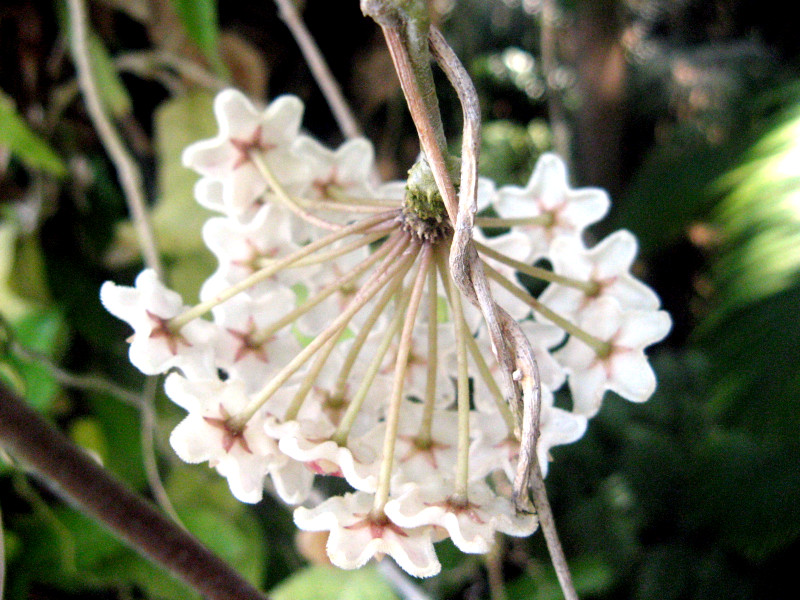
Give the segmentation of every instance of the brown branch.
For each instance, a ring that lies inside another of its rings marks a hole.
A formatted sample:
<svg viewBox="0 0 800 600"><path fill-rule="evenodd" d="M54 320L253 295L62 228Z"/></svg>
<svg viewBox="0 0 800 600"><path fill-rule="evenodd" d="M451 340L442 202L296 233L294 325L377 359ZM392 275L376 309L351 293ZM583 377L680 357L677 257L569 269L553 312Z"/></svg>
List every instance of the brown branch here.
<svg viewBox="0 0 800 600"><path fill-rule="evenodd" d="M566 600L577 600L577 596L555 526L536 452L541 408L541 392L538 368L530 343L517 322L492 300L480 259L471 241L477 194L477 169L480 135L480 115L477 94L470 78L460 61L437 29L431 27L430 38L433 53L458 95L464 115L462 154L461 198L451 251L450 262L454 277L462 280L464 293L469 297L471 292L476 296L493 338L499 361L512 359L508 355L513 352L513 375L520 388L514 395L512 408L522 423L519 458L514 486L514 494L518 510L526 508L529 487L533 491L534 503L557 576ZM503 375L510 368L501 362ZM520 411L518 395L521 391L522 406Z"/></svg>
<svg viewBox="0 0 800 600"><path fill-rule="evenodd" d="M360 128L322 54L314 39L297 11L294 0L274 0L278 7L280 16L290 30L330 108L339 127L346 137L352 139L362 135Z"/></svg>
<svg viewBox="0 0 800 600"><path fill-rule="evenodd" d="M557 17L558 9L556 0L543 0L541 7L541 41L542 73L546 88L546 94L549 120L553 136L553 148L565 161L569 162L571 158L570 143L570 132L561 96L562 92L555 84L554 80L558 70Z"/></svg>
<svg viewBox="0 0 800 600"><path fill-rule="evenodd" d="M575 39L575 57L580 105L576 120L575 149L576 172L582 183L605 188L613 197L620 191L622 164L622 142L625 111L625 94L627 71L625 52L621 38L622 32L620 17L622 3L618 0L597 0L578 3L576 24L572 32Z"/></svg>
<svg viewBox="0 0 800 600"><path fill-rule="evenodd" d="M79 87L83 96L89 116L114 166L130 212L146 266L155 270L159 277L163 278L163 271L152 226L147 210L146 196L140 171L106 112L101 101L98 85L94 78L88 48L88 26L84 0L68 0L70 20L71 46Z"/></svg>
<svg viewBox="0 0 800 600"><path fill-rule="evenodd" d="M0 384L0 446L34 472L52 484L65 497L77 505L80 510L100 522L122 540L150 560L168 570L202 595L212 600L267 600L265 596L253 587L234 570L192 536L180 528L91 459L86 453L48 423L35 411Z"/></svg>

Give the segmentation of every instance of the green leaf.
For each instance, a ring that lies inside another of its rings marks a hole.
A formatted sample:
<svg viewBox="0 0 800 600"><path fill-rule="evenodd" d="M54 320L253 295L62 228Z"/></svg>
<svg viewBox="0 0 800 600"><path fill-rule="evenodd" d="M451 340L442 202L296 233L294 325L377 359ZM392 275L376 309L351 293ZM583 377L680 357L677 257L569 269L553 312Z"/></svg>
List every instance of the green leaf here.
<svg viewBox="0 0 800 600"><path fill-rule="evenodd" d="M712 217L724 243L715 257L711 275L716 304L700 325L698 339L708 352L715 382L712 407L726 424L745 428L764 441L793 439L800 424L800 366L795 357L800 340L800 322L797 318L797 308L800 304L800 139L800 90L794 89L794 103L774 119L771 125L744 155L739 165L717 181L716 190L723 195Z"/></svg>
<svg viewBox="0 0 800 600"><path fill-rule="evenodd" d="M90 31L88 37L87 49L93 77L96 81L100 98L106 108L114 117L118 118L131 114L133 104L130 96L117 71L109 54L100 38ZM61 28L68 40L72 39L72 31L70 23L71 15L66 6L66 2L58 2L57 7L57 14Z"/></svg>
<svg viewBox="0 0 800 600"><path fill-rule="evenodd" d="M88 403L100 429L98 433L109 447L113 449L104 456L104 465L111 471L124 480L133 488L139 490L144 489L146 485L146 478L143 465L140 434L140 418L139 411L134 407L123 404L118 400L106 394L96 393L89 393L87 397Z"/></svg>
<svg viewBox="0 0 800 600"><path fill-rule="evenodd" d="M300 571L271 591L268 595L274 600L390 600L398 598L374 565L369 565L360 569L352 571L343 571L334 567L314 566Z"/></svg>
<svg viewBox="0 0 800 600"><path fill-rule="evenodd" d="M637 236L643 255L663 248L684 236L688 226L706 215L710 205L709 192L717 178L728 170L739 155L741 148L735 143L720 148L687 136L676 135L676 140L664 147L658 147L645 159L622 198L614 199L613 211L604 226L608 231L624 227L630 230Z"/></svg>
<svg viewBox="0 0 800 600"><path fill-rule="evenodd" d="M213 271L214 263L202 239L202 226L212 213L195 202L193 192L198 176L182 165L181 156L184 148L199 139L214 136L217 127L213 112L213 95L198 91L173 98L162 103L157 110L154 118L158 197L150 215L160 251L167 257L171 268L175 270L176 279L184 284L180 291L187 300L194 298L201 282ZM118 265L127 264L139 259L138 237L130 221L118 224L115 241L108 255L108 260ZM187 273L192 273L192 278L187 278Z"/></svg>
<svg viewBox="0 0 800 600"><path fill-rule="evenodd" d="M800 535L800 471L797 467L797 457L800 452L800 443L797 439L783 444L763 444L742 433L718 433L708 439L695 457L696 473L690 489L696 499L696 511L704 523L720 531L725 544L750 560L759 561L796 541Z"/></svg>
<svg viewBox="0 0 800 600"><path fill-rule="evenodd" d="M581 597L598 595L608 590L613 582L611 566L593 557L586 557L570 563L570 567L576 589ZM524 598L532 600L559 600L564 597L554 572L549 569L537 577L527 574L508 583L506 587L507 597L512 598Z"/></svg>
<svg viewBox="0 0 800 600"><path fill-rule="evenodd" d="M721 230L725 244L714 270L715 282L721 289L723 301L715 316L720 317L725 312L768 297L789 287L800 280L800 99L796 99L792 108L784 112L773 125L747 152L742 163L719 179L716 184L716 190L724 195L714 214L714 222Z"/></svg>
<svg viewBox="0 0 800 600"><path fill-rule="evenodd" d="M95 79L101 98L105 106L116 119L131 114L133 105L132 100L115 67L111 58L101 40L97 35L90 35L88 43L88 49L92 70L92 74Z"/></svg>
<svg viewBox="0 0 800 600"><path fill-rule="evenodd" d="M165 487L179 516L190 532L226 561L233 566L247 579L256 586L260 585L266 568L266 550L261 527L252 511L232 496L225 479L205 467L182 466L171 473L166 482Z"/></svg>
<svg viewBox="0 0 800 600"><path fill-rule="evenodd" d="M6 148L29 168L34 169L39 169L54 176L62 177L68 173L65 164L48 143L31 129L16 109L12 100L0 90L0 145Z"/></svg>
<svg viewBox="0 0 800 600"><path fill-rule="evenodd" d="M13 321L21 317L31 310L32 304L20 295L14 284L17 239L19 235L19 229L16 224L9 222L0 222L0 313L9 321Z"/></svg>
<svg viewBox="0 0 800 600"><path fill-rule="evenodd" d="M0 311L9 330L2 335L11 337L27 348L41 353L50 358L55 358L61 350L64 330L64 319L60 311L45 304L48 294L38 241L32 236L19 236L19 227L10 222L0 223ZM24 360L8 351L1 359L0 378L10 384L33 406L44 412L48 409L59 391L59 387L47 367L35 361Z"/></svg>
<svg viewBox="0 0 800 600"><path fill-rule="evenodd" d="M164 569L150 563L125 545L110 533L88 517L77 511L65 508L58 510L59 521L70 531L74 541L75 563L79 577L75 579L83 586L89 585L93 588L107 588L123 590L133 587L139 587L145 592L146 597L159 600L190 599L200 598L193 592ZM57 580L57 584L64 584Z"/></svg>
<svg viewBox="0 0 800 600"><path fill-rule="evenodd" d="M60 312L52 307L48 309L36 309L12 324L15 337L23 346L44 354L50 358L55 358L59 353L63 344L64 319ZM47 411L58 394L60 387L47 367L35 361L24 361L17 357L12 357L12 363L24 381L24 393L26 401L40 411Z"/></svg>
<svg viewBox="0 0 800 600"><path fill-rule="evenodd" d="M198 46L209 63L218 74L224 74L224 67L220 59L218 50L219 42L219 32L217 16L217 0L172 0L172 5L179 16L184 27L191 40Z"/></svg>

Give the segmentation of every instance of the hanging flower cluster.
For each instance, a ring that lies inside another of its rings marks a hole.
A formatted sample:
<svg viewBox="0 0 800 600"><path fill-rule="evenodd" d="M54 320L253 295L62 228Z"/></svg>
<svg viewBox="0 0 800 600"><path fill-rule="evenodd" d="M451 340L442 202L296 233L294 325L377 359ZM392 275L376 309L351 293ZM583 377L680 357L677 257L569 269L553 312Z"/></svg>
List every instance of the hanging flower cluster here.
<svg viewBox="0 0 800 600"><path fill-rule="evenodd" d="M526 537L538 526L534 515L517 512L509 496L520 446L515 418L500 392L499 371L479 310L462 301L447 270L452 228L424 159L412 168L407 182L372 185L373 151L367 140L351 140L333 152L299 131L303 106L296 97L280 97L260 112L239 92L226 90L215 99L219 135L186 148L183 162L202 176L195 189L197 202L221 214L206 222L202 236L220 264L202 288L200 305L189 307L148 269L139 275L133 288L106 282L100 292L105 308L134 327L129 359L145 374L169 373L164 387L169 398L189 412L169 438L176 453L188 463L207 462L228 480L232 493L243 502L259 502L268 477L278 495L289 504L308 503L315 475L344 478L354 491L295 509L295 524L304 530L329 532L327 551L333 564L355 569L374 557L390 554L408 573L425 578L441 570L432 544L448 536L465 553L487 553L497 532ZM656 384L643 350L666 336L671 322L652 290L629 274L638 246L632 234L621 230L590 248L584 247L583 230L606 214L610 201L601 189L569 189L564 163L549 153L540 159L526 187L497 187L488 179L480 182L478 216L473 237L498 304L520 322L533 347L541 377L541 432L536 453L544 472L551 447L580 439L608 389L635 403L648 399ZM573 398L571 411L554 407L553 393L567 383ZM549 282L537 299L520 281L519 273ZM553 269L534 266L548 260Z"/></svg>

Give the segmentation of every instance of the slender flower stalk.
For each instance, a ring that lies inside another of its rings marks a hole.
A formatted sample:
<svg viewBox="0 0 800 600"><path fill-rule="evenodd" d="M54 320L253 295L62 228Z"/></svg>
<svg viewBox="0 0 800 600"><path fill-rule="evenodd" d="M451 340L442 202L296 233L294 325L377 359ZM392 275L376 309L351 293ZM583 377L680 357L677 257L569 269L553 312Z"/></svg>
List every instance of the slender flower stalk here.
<svg viewBox="0 0 800 600"><path fill-rule="evenodd" d="M357 415L367 397L370 388L382 364L394 336L399 332L403 322L407 301L402 301L396 308L396 312L381 341L355 395L333 438L340 444L344 444Z"/></svg>
<svg viewBox="0 0 800 600"><path fill-rule="evenodd" d="M334 387L334 397L340 397L344 394L344 390L353 367L370 334L390 301L402 284L406 272L401 272L395 279L393 283L389 285L358 333L347 354L341 368ZM410 269L411 264L407 265Z"/></svg>
<svg viewBox="0 0 800 600"><path fill-rule="evenodd" d="M307 300L268 327L256 333L253 337L255 343L262 343L272 337L276 332L292 323L335 293L340 291L348 286L376 263L390 255L395 258L406 246L402 234L395 234L377 251L373 253L366 258L347 274L343 275L324 287L311 298Z"/></svg>
<svg viewBox="0 0 800 600"><path fill-rule="evenodd" d="M559 275L546 269L527 264L504 255L496 251L480 242L475 242L477 249L485 256L496 260L514 269L519 272L544 281L556 283L577 289L583 292L588 296L592 296L599 292L599 287L595 282L589 281L583 281Z"/></svg>
<svg viewBox="0 0 800 600"><path fill-rule="evenodd" d="M456 341L457 369L457 391L458 435L458 458L453 499L455 503L466 504L468 500L469 465L470 429L470 413L469 378L467 360L467 326L464 318L460 296L456 290L451 288L451 302ZM447 281L453 286L452 281Z"/></svg>
<svg viewBox="0 0 800 600"><path fill-rule="evenodd" d="M485 269L489 277L520 299L528 304L537 312L547 319L554 322L565 331L571 335L579 339L592 348L598 356L606 356L610 351L609 345L556 313L543 304L534 297L513 285L508 279L504 277L493 268L487 265Z"/></svg>
<svg viewBox="0 0 800 600"><path fill-rule="evenodd" d="M401 406L403 395L403 389L411 346L411 338L416 317L422 297L424 286L432 260L433 248L427 244L422 252L422 259L411 290L410 300L405 315L405 320L400 339L400 344L396 358L392 392L390 398L387 412L386 433L384 440L381 465L377 489L373 507L374 513L381 513L388 499L390 491L390 481L394 459L395 444L399 423Z"/></svg>
<svg viewBox="0 0 800 600"><path fill-rule="evenodd" d="M436 397L438 358L438 302L437 285L438 279L437 270L430 269L428 273L427 318L428 325L427 332L427 366L423 415L417 437L419 443L430 443L431 439L432 424Z"/></svg>
<svg viewBox="0 0 800 600"><path fill-rule="evenodd" d="M248 154L248 158L255 166L273 192L277 201L307 222L320 228L335 231L342 229L341 225L326 220L319 217L315 214L307 211L287 193L284 187L273 173L263 156L256 151L251 150Z"/></svg>
<svg viewBox="0 0 800 600"><path fill-rule="evenodd" d="M302 365L330 339L341 332L353 316L386 284L386 280L391 278L404 267L407 262L412 261L419 248L418 246L409 246L404 249L404 256L397 262L376 273L359 291L347 309L310 343L272 379L244 410L236 418L237 426L243 426ZM390 254L383 262L395 257Z"/></svg>
<svg viewBox="0 0 800 600"><path fill-rule="evenodd" d="M201 303L181 314L171 319L168 323L168 328L174 332L178 332L189 322L204 315L212 309L240 293L250 289L255 285L271 277L283 269L325 247L329 246L340 239L366 230L394 219L396 215L391 212L385 212L375 217L358 222L349 227L343 228L315 242L311 243L299 250L254 273L237 284L232 286L209 301Z"/></svg>

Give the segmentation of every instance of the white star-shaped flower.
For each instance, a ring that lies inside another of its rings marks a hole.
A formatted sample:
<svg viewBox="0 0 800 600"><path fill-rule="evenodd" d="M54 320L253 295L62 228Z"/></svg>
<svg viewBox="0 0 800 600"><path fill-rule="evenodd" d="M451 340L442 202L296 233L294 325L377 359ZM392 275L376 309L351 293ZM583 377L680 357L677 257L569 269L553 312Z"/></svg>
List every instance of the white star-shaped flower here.
<svg viewBox="0 0 800 600"><path fill-rule="evenodd" d="M264 110L259 112L239 90L228 89L218 94L213 105L219 127L219 134L213 138L197 142L183 150L183 164L220 185L201 180L197 193L207 206L220 207L229 215L241 215L251 210L258 199L267 189L267 183L252 160L251 153L258 153L282 184L289 187L303 181L305 168L290 152L291 145L297 137L303 112L302 102L294 96L279 96Z"/></svg>
<svg viewBox="0 0 800 600"><path fill-rule="evenodd" d="M549 222L533 225L515 225L512 230L523 230L531 237L532 251L528 261L550 256L550 245L555 238L563 235L580 238L586 227L598 221L607 213L610 203L607 193L600 188L587 188L571 189L568 182L566 168L563 162L557 155L548 153L540 157L526 187L506 186L499 189L495 198L494 208L502 218L525 218L540 217Z"/></svg>
<svg viewBox="0 0 800 600"><path fill-rule="evenodd" d="M241 293L213 310L215 323L218 327L218 336L216 346L216 356L217 366L225 370L231 378L245 382L248 392L255 393L262 388L269 379L302 348L300 344L289 328L284 328L265 338L260 334L284 312L294 306L294 295L289 289L279 286L256 299Z"/></svg>
<svg viewBox="0 0 800 600"><path fill-rule="evenodd" d="M372 558L388 554L406 571L415 577L427 577L435 575L442 569L432 544L432 527L422 527L411 529L403 528L394 523L383 513L375 514L373 509L374 495L360 491L330 498L313 509L297 508L294 514L295 523L301 529L308 531L330 531L326 550L333 564L344 569L355 569L364 565Z"/></svg>
<svg viewBox="0 0 800 600"><path fill-rule="evenodd" d="M374 150L371 143L363 138L350 139L334 151L329 149L309 136L300 136L293 145L293 153L310 169L306 185L301 191L304 197L314 200L323 200L335 202L342 197L367 197L371 188L370 179L374 166ZM339 217L353 218L346 213L338 213Z"/></svg>
<svg viewBox="0 0 800 600"><path fill-rule="evenodd" d="M216 217L209 219L203 227L203 240L219 261L218 268L202 287L201 299L211 298L221 291L241 281L267 265L268 261L277 260L300 248L300 241L293 234L292 216L282 207L271 203L261 207L250 222L244 224L230 218ZM282 270L267 280L256 285L246 291L248 295L256 297L279 285L290 287L295 284L307 282L315 270L314 266Z"/></svg>
<svg viewBox="0 0 800 600"><path fill-rule="evenodd" d="M658 310L660 303L658 296L646 285L632 276L630 270L637 252L636 238L627 230L620 230L608 236L591 249L587 249L578 238L562 237L555 240L552 245L551 259L555 273L580 281L587 282L596 288L591 295L575 287L552 282L538 299L549 308L568 319L574 318L589 305L604 297L611 297L617 300L623 309L648 310Z"/></svg>
<svg viewBox="0 0 800 600"><path fill-rule="evenodd" d="M466 499L454 499L452 481L437 478L421 485L414 483L405 484L398 496L389 500L385 508L386 513L392 521L404 527L413 528L428 526L437 526L445 529L457 547L466 553L486 553L492 548L497 532L519 537L531 535L537 527L537 521L534 515L518 514L513 503L507 498L495 494L484 481L470 483Z"/></svg>
<svg viewBox="0 0 800 600"><path fill-rule="evenodd" d="M282 467L287 459L278 450L277 443L263 431L264 414L258 413L241 429L234 425L232 419L249 404L250 398L242 381L230 379L225 381L214 379L187 379L173 372L165 381L165 391L169 398L190 413L175 428L170 437L170 443L178 456L187 463L207 462L227 478L232 493L242 502L255 503L262 498L264 480L271 468Z"/></svg>
<svg viewBox="0 0 800 600"><path fill-rule="evenodd" d="M671 317L664 311L623 310L614 298L601 298L582 312L578 325L586 331L608 345L608 352L599 357L594 349L573 335L564 347L556 353L556 357L567 369L569 386L572 393L574 412L591 418L599 410L604 392L608 389L633 402L644 402L652 395L656 386L655 375L644 353L644 349L666 337L671 327Z"/></svg>
<svg viewBox="0 0 800 600"><path fill-rule="evenodd" d="M188 375L204 377L210 376L216 372L213 362L213 344L217 328L210 322L197 319L188 323L177 332L172 332L168 326L169 320L187 309L178 293L168 289L159 281L155 271L148 269L138 274L134 287L120 286L112 282L105 282L100 291L101 303L111 314L129 323L134 329L129 351L130 362L144 373L150 375L162 373L176 366Z"/></svg>

